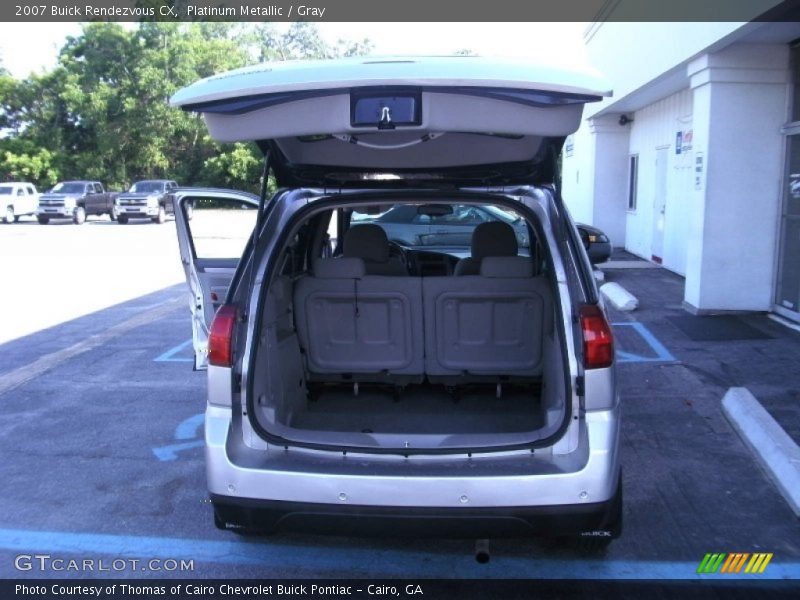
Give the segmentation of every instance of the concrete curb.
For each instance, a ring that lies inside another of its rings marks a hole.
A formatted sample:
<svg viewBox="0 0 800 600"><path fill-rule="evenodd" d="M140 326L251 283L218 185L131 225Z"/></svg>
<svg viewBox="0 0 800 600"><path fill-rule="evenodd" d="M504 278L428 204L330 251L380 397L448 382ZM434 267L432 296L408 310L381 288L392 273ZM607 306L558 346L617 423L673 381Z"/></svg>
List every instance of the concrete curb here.
<svg viewBox="0 0 800 600"><path fill-rule="evenodd" d="M776 485L796 516L800 517L800 448L763 407L747 388L735 387L728 390L722 400L723 413Z"/></svg>
<svg viewBox="0 0 800 600"><path fill-rule="evenodd" d="M777 323L795 331L800 333L800 325L797 324L781 316L777 315L773 313L769 313L767 316L769 319Z"/></svg>
<svg viewBox="0 0 800 600"><path fill-rule="evenodd" d="M600 288L600 291L609 302L617 309L626 312L635 310L638 306L638 299L620 285L614 282L604 283Z"/></svg>
<svg viewBox="0 0 800 600"><path fill-rule="evenodd" d="M643 260L612 260L599 264L598 267L603 270L626 269L657 269L662 268L661 265Z"/></svg>

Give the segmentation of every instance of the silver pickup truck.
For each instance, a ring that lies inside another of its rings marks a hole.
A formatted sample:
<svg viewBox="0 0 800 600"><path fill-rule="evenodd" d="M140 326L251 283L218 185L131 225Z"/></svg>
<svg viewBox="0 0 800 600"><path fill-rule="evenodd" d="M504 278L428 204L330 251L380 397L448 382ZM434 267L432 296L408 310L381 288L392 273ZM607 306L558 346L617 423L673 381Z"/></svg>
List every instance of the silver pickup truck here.
<svg viewBox="0 0 800 600"><path fill-rule="evenodd" d="M176 182L171 180L145 180L134 183L128 191L120 194L116 199L114 205L114 213L119 224L127 224L130 218L148 218L157 223L162 224L166 222L167 215L173 215L173 192L178 186Z"/></svg>

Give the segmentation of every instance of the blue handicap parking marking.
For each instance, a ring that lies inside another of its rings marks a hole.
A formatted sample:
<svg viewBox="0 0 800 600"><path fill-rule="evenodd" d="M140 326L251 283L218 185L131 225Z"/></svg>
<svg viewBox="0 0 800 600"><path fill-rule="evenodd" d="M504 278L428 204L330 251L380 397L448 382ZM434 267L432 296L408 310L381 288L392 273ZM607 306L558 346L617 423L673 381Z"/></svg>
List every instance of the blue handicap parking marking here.
<svg viewBox="0 0 800 600"><path fill-rule="evenodd" d="M617 363L652 362L673 362L677 360L668 350L645 325L639 322L618 322L612 323L612 327L617 328L627 327L634 330L652 351L652 354L645 355L617 349L616 354Z"/></svg>
<svg viewBox="0 0 800 600"><path fill-rule="evenodd" d="M173 461L177 459L180 452L202 446L204 444L200 431L204 423L204 413L199 413L184 420L176 427L174 435L175 443L152 448L154 455L161 461Z"/></svg>
<svg viewBox="0 0 800 600"><path fill-rule="evenodd" d="M156 457L161 461L173 461L177 459L179 452L190 449L200 447L203 445L203 440L196 440L188 442L179 443L153 448L152 450Z"/></svg>
<svg viewBox="0 0 800 600"><path fill-rule="evenodd" d="M154 362L194 362L194 353L192 347L192 338L171 348L154 359Z"/></svg>
<svg viewBox="0 0 800 600"><path fill-rule="evenodd" d="M181 422L177 427L175 431L175 439L180 440L187 440L199 437L198 433L204 422L204 413L199 413Z"/></svg>

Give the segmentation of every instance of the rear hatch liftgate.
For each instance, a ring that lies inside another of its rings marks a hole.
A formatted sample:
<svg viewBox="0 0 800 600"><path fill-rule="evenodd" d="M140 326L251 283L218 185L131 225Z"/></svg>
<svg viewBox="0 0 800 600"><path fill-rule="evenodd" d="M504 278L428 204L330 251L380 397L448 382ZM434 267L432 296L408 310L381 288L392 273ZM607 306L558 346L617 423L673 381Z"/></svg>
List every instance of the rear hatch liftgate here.
<svg viewBox="0 0 800 600"><path fill-rule="evenodd" d="M606 81L588 69L562 70L540 65L478 58L451 57L432 59L405 58L381 60L357 59L259 65L204 79L177 92L170 103L185 110L202 113L212 137L223 142L255 141L267 156L279 187L330 190L385 187L393 195L403 188L448 190L483 187L499 191L521 185L551 185L557 181L558 155L566 137L579 128L584 104L610 95ZM265 440L280 445L301 445L323 449L402 454L466 452L470 449L412 449L320 446L276 437L263 429L248 406L251 426ZM262 241L268 257L275 247L275 239ZM269 221L269 214L260 214L259 222ZM276 205L272 202L262 207L267 212ZM248 390L247 401L251 406L254 395ZM565 213L557 199L559 216ZM563 234L562 226L555 225L556 232ZM500 450L486 447L474 451Z"/></svg>
<svg viewBox="0 0 800 600"><path fill-rule="evenodd" d="M543 65L468 57L437 58L353 59L334 61L310 61L257 65L201 80L177 92L170 101L175 106L202 113L212 137L223 142L255 141L263 149L273 149L272 165L279 187L425 187L426 183L455 186L534 184L555 182L558 156L565 137L578 129L584 104L610 95L606 81L589 69L557 69Z"/></svg>

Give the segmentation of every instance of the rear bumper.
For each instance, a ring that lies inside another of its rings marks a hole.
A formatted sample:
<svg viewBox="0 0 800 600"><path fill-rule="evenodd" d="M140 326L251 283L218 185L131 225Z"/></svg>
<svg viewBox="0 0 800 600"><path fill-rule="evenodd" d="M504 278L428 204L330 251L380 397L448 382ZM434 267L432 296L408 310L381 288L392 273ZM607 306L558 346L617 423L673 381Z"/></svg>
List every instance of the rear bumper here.
<svg viewBox="0 0 800 600"><path fill-rule="evenodd" d="M612 498L605 502L576 505L469 509L463 508L428 508L349 506L280 502L215 495L211 495L217 526L226 529L271 533L276 532L297 532L330 535L397 537L439 537L474 538L573 536L583 536L615 538L621 534L621 515L622 497L620 488Z"/></svg>
<svg viewBox="0 0 800 600"><path fill-rule="evenodd" d="M453 535L530 536L556 534L567 535L604 528L613 512L620 478L618 447L619 409L588 412L580 423L578 449L566 455L513 453L495 457L423 457L404 459L397 457L370 458L269 447L259 450L246 447L231 422L231 408L208 405L205 424L207 481L217 517L231 528L241 527L268 530L298 530L320 532L404 532L442 536Z"/></svg>

